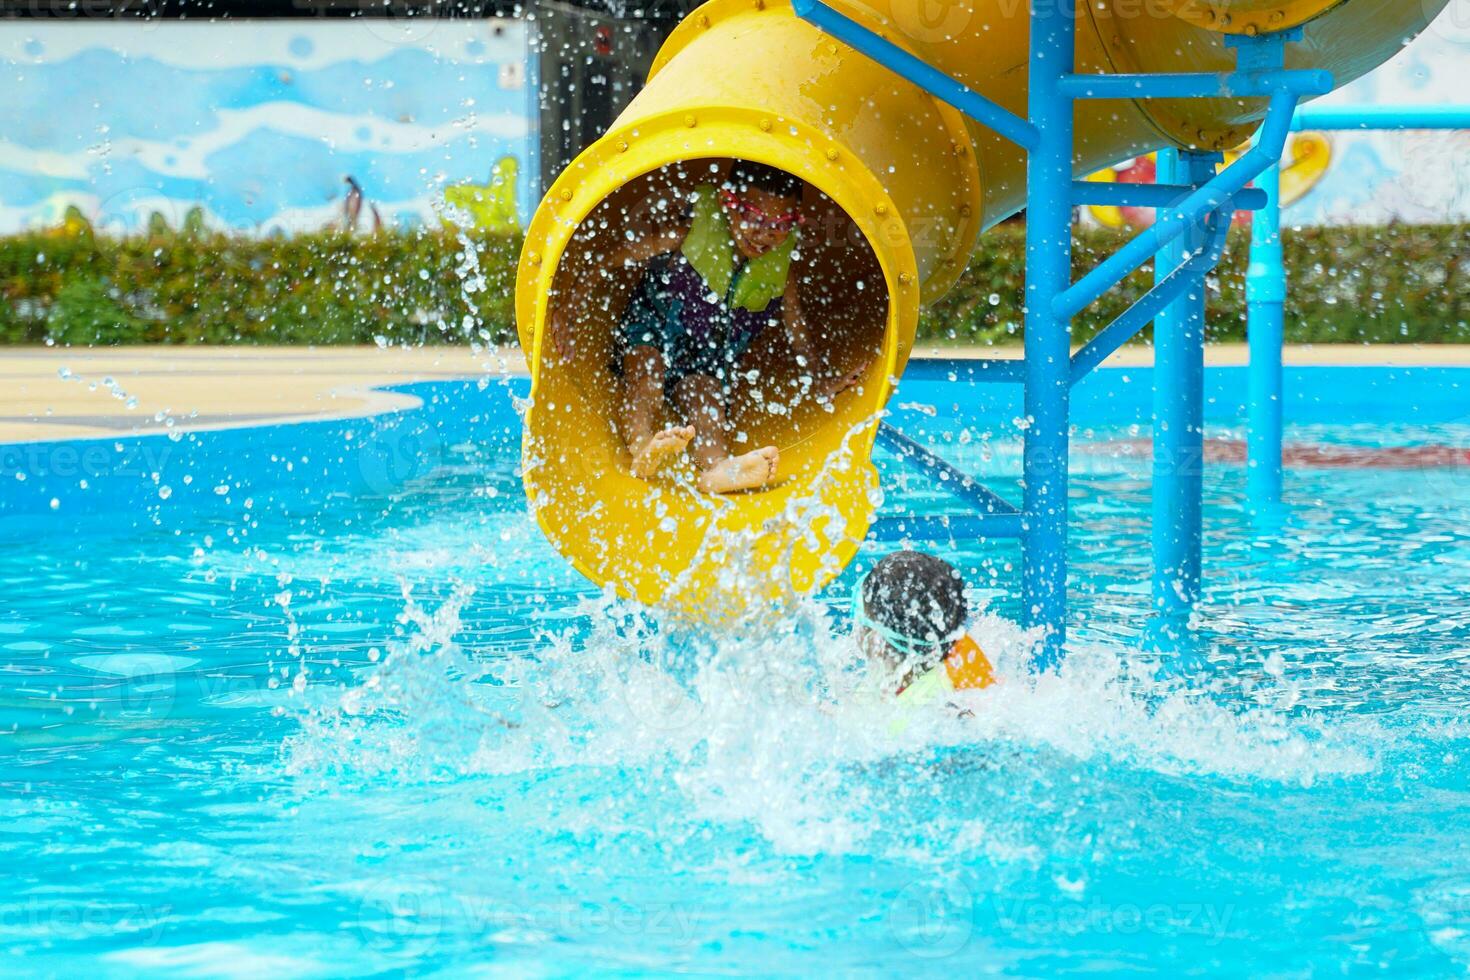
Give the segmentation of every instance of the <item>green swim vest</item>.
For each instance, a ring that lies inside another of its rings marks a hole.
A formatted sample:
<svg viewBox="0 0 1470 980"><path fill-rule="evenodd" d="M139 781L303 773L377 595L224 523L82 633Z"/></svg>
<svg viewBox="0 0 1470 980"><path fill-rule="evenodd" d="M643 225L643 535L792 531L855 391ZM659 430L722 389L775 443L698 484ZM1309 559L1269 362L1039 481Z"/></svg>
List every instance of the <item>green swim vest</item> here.
<svg viewBox="0 0 1470 980"><path fill-rule="evenodd" d="M695 189L690 229L681 248L682 255L716 295L724 297L727 307L760 312L785 293L797 234L795 227L780 246L741 264L728 217L720 204L717 188L711 184L704 184Z"/></svg>
<svg viewBox="0 0 1470 980"><path fill-rule="evenodd" d="M888 732L890 737L898 736L908 729L915 715L922 710L932 710L932 706L955 689L943 664L919 676L897 696L897 703L902 712L889 723Z"/></svg>

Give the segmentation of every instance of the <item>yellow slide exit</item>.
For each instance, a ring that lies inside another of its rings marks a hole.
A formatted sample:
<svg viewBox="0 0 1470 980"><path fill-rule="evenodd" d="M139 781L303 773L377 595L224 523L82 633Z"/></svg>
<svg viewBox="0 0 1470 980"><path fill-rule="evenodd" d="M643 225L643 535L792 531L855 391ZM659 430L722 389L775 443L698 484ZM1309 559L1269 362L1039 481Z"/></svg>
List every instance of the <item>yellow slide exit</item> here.
<svg viewBox="0 0 1470 980"><path fill-rule="evenodd" d="M720 598L780 597L822 586L852 558L873 517L878 479L870 458L878 417L910 355L921 304L940 298L959 276L984 230L1024 207L1024 155L1020 149L799 19L785 0L711 0L682 22L660 51L645 87L606 134L577 158L551 187L529 226L518 272L516 307L519 338L533 378L524 442L524 479L531 507L548 539L587 577L647 603L666 602L718 616ZM829 404L762 396L789 389L799 368L776 350L759 363L761 382L731 404L731 420L756 445L775 443L781 452L781 482L765 491L715 498L676 480L648 483L632 478L613 412L619 381L610 368L613 332L638 270L607 267L604 256L639 216L688 194L737 158L788 170L808 183L801 247L802 304L821 339L820 359L833 371L868 365L863 383ZM1341 86L1392 57L1448 0L1095 0L1077 3L1078 73L1230 71L1235 65L1227 36L1303 27L1302 41L1288 45L1287 67L1327 69ZM908 0L833 0L830 4L1019 116L1026 114L1029 17L1027 0L973 0L945 5ZM1095 101L1077 105L1075 171L1078 178L1117 161L1170 146L1225 150L1238 146L1260 124L1263 100ZM551 312L572 326L575 344L551 344L546 326Z"/></svg>

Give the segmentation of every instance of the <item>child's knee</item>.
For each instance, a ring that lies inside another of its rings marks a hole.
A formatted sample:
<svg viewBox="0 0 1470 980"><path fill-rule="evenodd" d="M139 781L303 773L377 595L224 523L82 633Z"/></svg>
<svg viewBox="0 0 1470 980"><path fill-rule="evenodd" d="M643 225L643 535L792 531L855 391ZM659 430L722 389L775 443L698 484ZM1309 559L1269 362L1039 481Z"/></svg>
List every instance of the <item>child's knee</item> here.
<svg viewBox="0 0 1470 980"><path fill-rule="evenodd" d="M649 344L642 344L632 348L624 355L623 364L625 377L645 377L662 378L666 371L666 364L663 352L658 348Z"/></svg>

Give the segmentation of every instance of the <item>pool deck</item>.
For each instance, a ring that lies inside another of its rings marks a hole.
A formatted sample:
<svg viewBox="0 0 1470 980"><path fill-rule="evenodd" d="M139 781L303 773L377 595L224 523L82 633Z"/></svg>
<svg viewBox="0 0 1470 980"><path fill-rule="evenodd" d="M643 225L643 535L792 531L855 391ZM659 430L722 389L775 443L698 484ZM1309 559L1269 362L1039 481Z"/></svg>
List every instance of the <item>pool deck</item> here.
<svg viewBox="0 0 1470 980"><path fill-rule="evenodd" d="M162 431L170 418L179 429L198 430L328 418L361 417L417 404L412 397L374 389L416 381L524 374L524 360L514 347L477 352L457 347L382 349L374 347L132 347L77 349L36 347L0 349L0 443L104 437ZM1470 366L1470 346L1397 346L1321 345L1287 348L1287 365ZM1020 357L1020 348L961 348L921 346L914 353L920 357ZM1207 363L1218 366L1244 365L1245 345L1220 345L1209 348ZM1109 366L1142 366L1152 363L1151 348L1128 348L1111 358Z"/></svg>

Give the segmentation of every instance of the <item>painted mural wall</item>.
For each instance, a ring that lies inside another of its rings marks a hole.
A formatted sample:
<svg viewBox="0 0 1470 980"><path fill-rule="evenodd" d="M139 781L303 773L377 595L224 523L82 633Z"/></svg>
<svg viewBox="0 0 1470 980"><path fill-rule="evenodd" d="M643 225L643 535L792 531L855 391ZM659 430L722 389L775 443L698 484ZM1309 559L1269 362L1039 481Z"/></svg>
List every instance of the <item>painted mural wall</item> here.
<svg viewBox="0 0 1470 980"><path fill-rule="evenodd" d="M526 221L534 204L536 161L534 87L530 82L526 24L516 20L293 20L216 22L0 22L0 233L60 223L71 206L100 229L124 233L161 219L177 227L194 215L212 228L266 234L348 223L361 227L437 222L446 196L477 209L484 223Z"/></svg>
<svg viewBox="0 0 1470 980"><path fill-rule="evenodd" d="M1285 155L1282 174L1283 219L1290 225L1426 223L1470 221L1470 132L1331 132L1294 133ZM1380 69L1316 103L1342 106L1383 104L1462 105L1470 101L1470 0L1454 0L1427 31ZM1084 210L1085 221L1107 227L1144 227L1153 222L1153 209L1095 206ZM1090 178L1099 181L1152 182L1156 168L1153 156L1123 162ZM1244 145L1226 156L1228 162L1246 149Z"/></svg>
<svg viewBox="0 0 1470 980"><path fill-rule="evenodd" d="M1324 134L1331 148L1331 159L1320 181L1284 212L1284 219L1293 224L1410 222L1418 224L1470 219L1470 132L1334 133ZM1428 30L1385 66L1320 101L1323 105L1382 104L1465 104L1470 101L1470 0L1454 0Z"/></svg>
<svg viewBox="0 0 1470 980"><path fill-rule="evenodd" d="M0 233L60 223L71 206L99 228L124 233L161 219L178 228L193 210L211 228L259 233L320 228L336 223L402 225L438 221L447 201L483 226L506 227L529 220L538 173L534 71L526 23L516 20L294 20L226 22L0 22ZM1292 224L1470 221L1470 133L1331 134L1301 145L1300 188L1285 217ZM1453 3L1428 32L1388 65L1326 100L1338 104L1463 102L1470 58L1470 0ZM1148 179L1149 161L1120 165L1118 179ZM1128 216L1099 215L1098 220L1134 223Z"/></svg>

